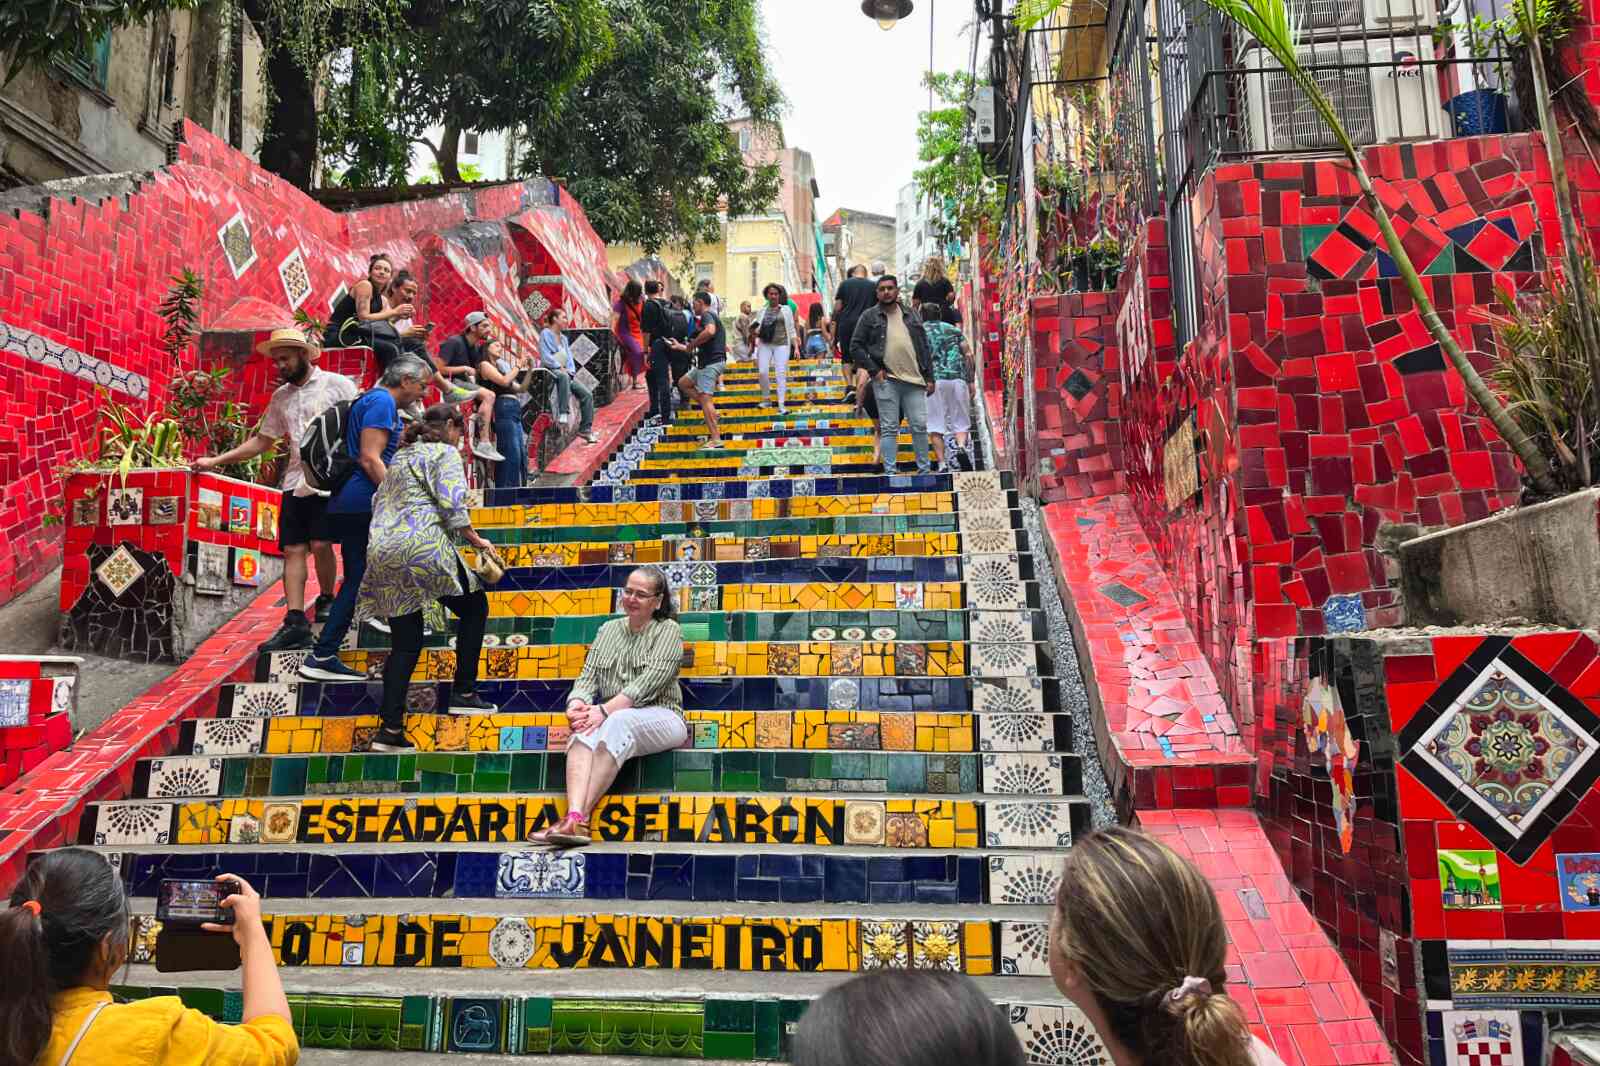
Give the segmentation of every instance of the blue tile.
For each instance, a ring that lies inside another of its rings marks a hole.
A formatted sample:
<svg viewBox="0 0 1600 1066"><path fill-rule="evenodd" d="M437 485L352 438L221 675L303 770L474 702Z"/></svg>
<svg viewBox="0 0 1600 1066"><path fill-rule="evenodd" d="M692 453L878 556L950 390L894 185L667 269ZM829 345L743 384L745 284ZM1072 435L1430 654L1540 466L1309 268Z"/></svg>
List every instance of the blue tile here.
<svg viewBox="0 0 1600 1066"><path fill-rule="evenodd" d="M915 881L943 881L952 880L954 873L954 857L934 856L932 857L913 857L905 860L905 878Z"/></svg>
<svg viewBox="0 0 1600 1066"><path fill-rule="evenodd" d="M760 855L760 876L767 877L796 877L801 875L800 856L770 853Z"/></svg>
<svg viewBox="0 0 1600 1066"><path fill-rule="evenodd" d="M585 899L626 899L627 863L623 853L594 853L586 856Z"/></svg>
<svg viewBox="0 0 1600 1066"><path fill-rule="evenodd" d="M906 903L913 902L913 896L912 885L908 882L870 882L869 887L869 902L875 904Z"/></svg>
<svg viewBox="0 0 1600 1066"><path fill-rule="evenodd" d="M725 901L733 899L738 867L743 864L737 860L744 858L724 855L703 855L694 857L692 879L692 899L704 901Z"/></svg>
<svg viewBox="0 0 1600 1066"><path fill-rule="evenodd" d="M866 877L869 882L888 882L905 881L907 860L899 858L874 858L866 859Z"/></svg>
<svg viewBox="0 0 1600 1066"><path fill-rule="evenodd" d="M799 877L789 877L781 879L781 900L786 903L816 903L823 901L823 882L821 878Z"/></svg>
<svg viewBox="0 0 1600 1066"><path fill-rule="evenodd" d="M838 857L825 857L824 882L825 895L829 902L867 902L866 880L866 860L858 858Z"/></svg>
<svg viewBox="0 0 1600 1066"><path fill-rule="evenodd" d="M304 873L267 875L258 882L262 887L258 889L264 898L289 900L308 896L308 876Z"/></svg>
<svg viewBox="0 0 1600 1066"><path fill-rule="evenodd" d="M627 856L629 874L640 874L647 875L651 874L653 855L646 853L640 854L631 854Z"/></svg>
<svg viewBox="0 0 1600 1066"><path fill-rule="evenodd" d="M924 903L935 904L955 904L960 902L956 885L952 883L933 883L921 882L914 885L914 901L920 904Z"/></svg>
<svg viewBox="0 0 1600 1066"><path fill-rule="evenodd" d="M739 900L749 902L782 902L782 882L777 879L761 878L742 878L738 880L737 893Z"/></svg>
<svg viewBox="0 0 1600 1066"><path fill-rule="evenodd" d="M492 853L468 853L460 853L455 860L454 893L458 898L495 898L498 872L498 856Z"/></svg>
<svg viewBox="0 0 1600 1066"><path fill-rule="evenodd" d="M959 902L964 903L982 903L984 865L982 859L962 857L957 860L957 887Z"/></svg>

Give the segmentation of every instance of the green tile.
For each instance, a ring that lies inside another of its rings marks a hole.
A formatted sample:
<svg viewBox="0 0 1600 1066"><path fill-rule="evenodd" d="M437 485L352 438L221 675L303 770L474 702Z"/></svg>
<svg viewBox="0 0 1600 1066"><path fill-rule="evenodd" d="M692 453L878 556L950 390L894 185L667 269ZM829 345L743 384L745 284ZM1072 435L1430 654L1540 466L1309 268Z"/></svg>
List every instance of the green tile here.
<svg viewBox="0 0 1600 1066"><path fill-rule="evenodd" d="M480 793L495 793L508 791L510 784L510 772L480 772L471 775L472 786L470 790Z"/></svg>
<svg viewBox="0 0 1600 1066"><path fill-rule="evenodd" d="M198 1010L215 1019L221 1019L224 1011L224 998L222 990L203 987L187 987L180 990L179 997L185 1006Z"/></svg>
<svg viewBox="0 0 1600 1066"><path fill-rule="evenodd" d="M754 1002L749 1000L732 1000L708 998L704 1002L704 1031L708 1034L713 1032L724 1033L754 1033Z"/></svg>
<svg viewBox="0 0 1600 1066"><path fill-rule="evenodd" d="M671 790L674 786L675 756L679 753L673 752L664 752L646 756L638 761L640 789L653 791Z"/></svg>
<svg viewBox="0 0 1600 1066"><path fill-rule="evenodd" d="M479 771L502 772L509 772L511 767L511 755L507 753L495 753L485 752L477 755L475 769Z"/></svg>
<svg viewBox="0 0 1600 1066"><path fill-rule="evenodd" d="M455 755L452 760L453 773L459 774L470 775L476 767L476 760L474 755L469 753Z"/></svg>
<svg viewBox="0 0 1600 1066"><path fill-rule="evenodd" d="M316 756L309 759L307 763L307 775L306 780L308 784L321 784L327 782L328 761L326 757Z"/></svg>
<svg viewBox="0 0 1600 1066"><path fill-rule="evenodd" d="M721 776L720 791L736 793L770 790L759 774L754 772L731 772L724 770Z"/></svg>
<svg viewBox="0 0 1600 1066"><path fill-rule="evenodd" d="M524 1001L523 1008L523 1023L526 1028L549 1028L552 1023L553 1001L547 997L532 997Z"/></svg>
<svg viewBox="0 0 1600 1066"><path fill-rule="evenodd" d="M1455 246L1451 244L1446 244L1434 259L1421 273L1426 276L1435 276L1455 273Z"/></svg>
<svg viewBox="0 0 1600 1066"><path fill-rule="evenodd" d="M754 1005L754 1057L761 1059L779 1059L782 1055L784 1022L780 1002L772 1000L759 1000Z"/></svg>
<svg viewBox="0 0 1600 1066"><path fill-rule="evenodd" d="M223 777L220 792L223 797L235 797L243 795L247 773L249 766L249 760L233 758L225 760Z"/></svg>
<svg viewBox="0 0 1600 1066"><path fill-rule="evenodd" d="M1308 259L1319 248L1322 243L1337 227L1333 225L1321 224L1317 225L1303 225L1300 230L1300 235L1303 257Z"/></svg>
<svg viewBox="0 0 1600 1066"><path fill-rule="evenodd" d="M454 773L454 756L449 753L424 753L417 756L419 769L425 771L431 771L447 773Z"/></svg>
<svg viewBox="0 0 1600 1066"><path fill-rule="evenodd" d="M885 776L888 782L888 791L902 793L920 793L926 790L927 761L925 756L911 753L898 753L885 760L887 764Z"/></svg>
<svg viewBox="0 0 1600 1066"><path fill-rule="evenodd" d="M276 796L291 796L305 793L307 762L306 758L288 757L280 757L274 761L271 774L270 794Z"/></svg>
<svg viewBox="0 0 1600 1066"><path fill-rule="evenodd" d="M710 751L693 751L680 749L674 753L677 757L676 766L679 772L688 771L709 771L713 769L717 753Z"/></svg>
<svg viewBox="0 0 1600 1066"><path fill-rule="evenodd" d="M445 792L453 790L456 784L456 776L452 773L448 773L425 770L420 772L420 791L430 793Z"/></svg>
<svg viewBox="0 0 1600 1066"><path fill-rule="evenodd" d="M358 782L364 779L363 776L365 756L352 754L345 757L342 768L341 781L348 783Z"/></svg>
<svg viewBox="0 0 1600 1066"><path fill-rule="evenodd" d="M416 770L417 756L412 754L398 756L397 780L404 781L413 781L416 777Z"/></svg>
<svg viewBox="0 0 1600 1066"><path fill-rule="evenodd" d="M519 753L512 756L510 773L511 791L519 793L541 790L545 785L545 762L543 753Z"/></svg>
<svg viewBox="0 0 1600 1066"><path fill-rule="evenodd" d="M675 789L679 791L697 791L702 792L713 791L712 774L709 770L705 771L680 771L676 775Z"/></svg>

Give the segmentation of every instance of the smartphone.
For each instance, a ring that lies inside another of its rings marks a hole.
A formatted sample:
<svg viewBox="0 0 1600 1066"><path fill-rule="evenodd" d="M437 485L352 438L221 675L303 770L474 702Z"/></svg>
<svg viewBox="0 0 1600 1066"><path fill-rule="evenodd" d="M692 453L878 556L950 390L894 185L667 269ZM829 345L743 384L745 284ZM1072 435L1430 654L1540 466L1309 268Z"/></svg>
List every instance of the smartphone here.
<svg viewBox="0 0 1600 1066"><path fill-rule="evenodd" d="M437 323L431 322L425 324L424 328L427 333L433 332L437 327Z"/></svg>
<svg viewBox="0 0 1600 1066"><path fill-rule="evenodd" d="M155 917L165 926L197 927L204 923L232 924L233 916L230 910L221 906L222 899L240 892L240 885L234 880L215 880L163 879L159 887Z"/></svg>

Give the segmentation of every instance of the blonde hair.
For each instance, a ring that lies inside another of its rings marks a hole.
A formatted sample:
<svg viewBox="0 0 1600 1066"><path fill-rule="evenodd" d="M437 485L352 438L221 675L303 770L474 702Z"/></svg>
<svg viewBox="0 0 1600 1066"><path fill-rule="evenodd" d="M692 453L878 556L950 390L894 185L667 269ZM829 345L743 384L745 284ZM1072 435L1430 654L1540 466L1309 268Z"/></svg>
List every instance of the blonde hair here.
<svg viewBox="0 0 1600 1066"><path fill-rule="evenodd" d="M1225 994L1227 941L1221 910L1210 882L1189 862L1159 841L1133 830L1110 827L1075 843L1066 860L1056 902L1056 948L1092 991L1115 1037L1148 1066L1250 1066L1251 1038L1241 1008Z"/></svg>
<svg viewBox="0 0 1600 1066"><path fill-rule="evenodd" d="M925 261L923 272L923 279L935 282L946 279L944 268L942 261L938 256L931 256Z"/></svg>

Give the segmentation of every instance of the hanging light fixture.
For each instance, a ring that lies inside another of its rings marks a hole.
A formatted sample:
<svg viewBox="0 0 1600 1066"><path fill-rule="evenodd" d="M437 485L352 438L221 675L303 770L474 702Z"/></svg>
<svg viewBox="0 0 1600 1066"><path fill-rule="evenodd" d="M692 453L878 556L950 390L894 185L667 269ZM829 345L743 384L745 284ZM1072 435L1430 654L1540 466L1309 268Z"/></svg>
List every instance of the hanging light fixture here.
<svg viewBox="0 0 1600 1066"><path fill-rule="evenodd" d="M892 29L899 20L909 16L913 8L912 0L861 0L861 10L864 15L875 20L881 29L886 31Z"/></svg>

